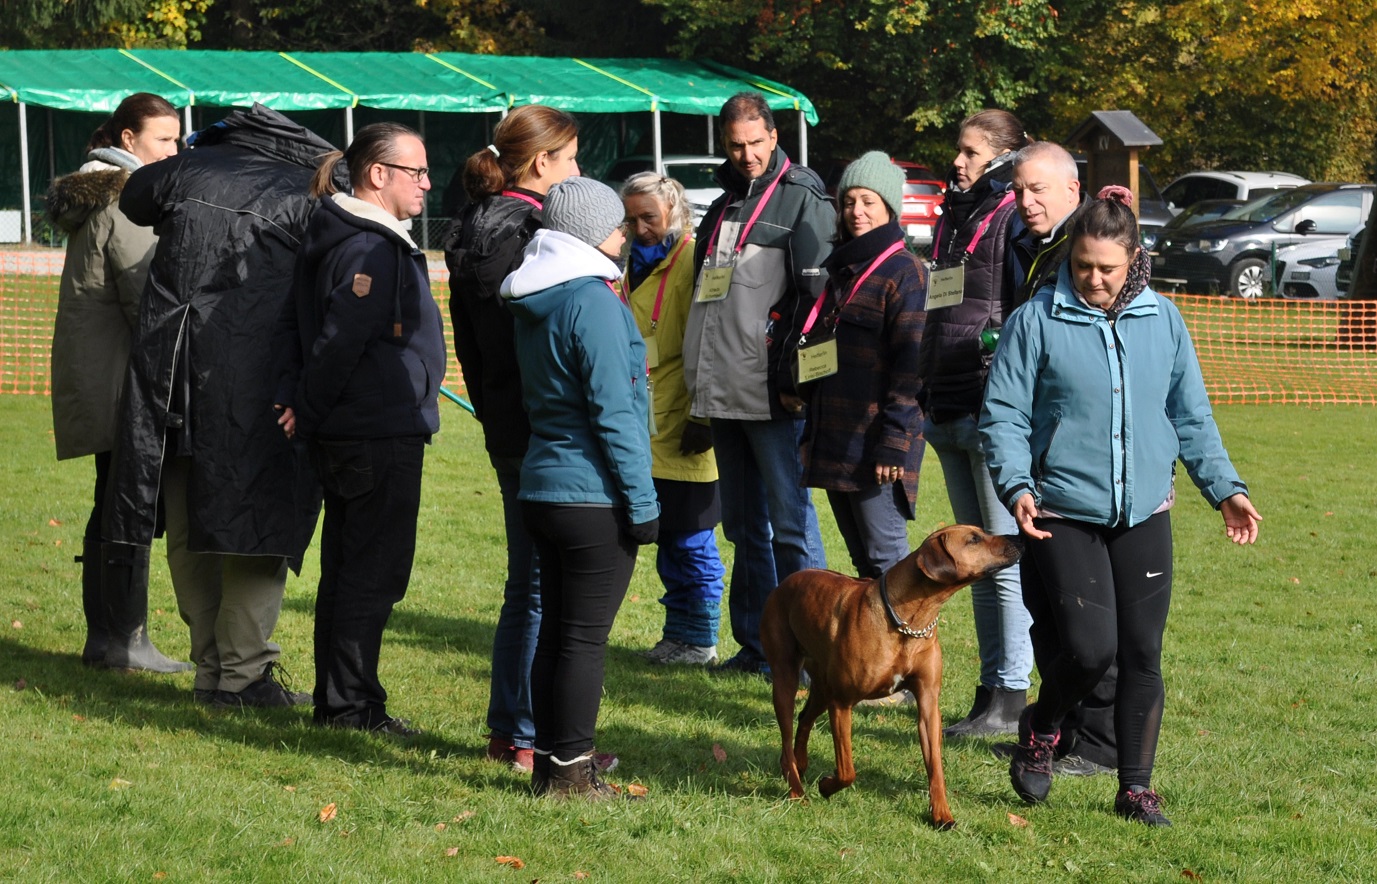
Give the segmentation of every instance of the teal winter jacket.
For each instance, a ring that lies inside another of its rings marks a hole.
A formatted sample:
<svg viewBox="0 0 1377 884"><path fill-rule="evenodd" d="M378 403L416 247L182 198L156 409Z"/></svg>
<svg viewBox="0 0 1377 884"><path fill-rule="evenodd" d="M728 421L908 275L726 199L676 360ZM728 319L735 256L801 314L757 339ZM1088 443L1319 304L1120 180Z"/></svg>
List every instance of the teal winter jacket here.
<svg viewBox="0 0 1377 884"><path fill-rule="evenodd" d="M626 507L629 522L636 524L658 518L659 508L651 475L646 349L631 312L608 283L621 275L616 264L593 248L558 231L539 230L524 251L523 263L504 280L500 291L515 319L515 337L525 405L533 431L522 468L519 499L554 504Z"/></svg>
<svg viewBox="0 0 1377 884"><path fill-rule="evenodd" d="M1029 491L1040 508L1071 519L1110 526L1132 526L1147 520L1170 496L1178 457L1210 505L1217 507L1225 498L1248 490L1232 466L1217 429L1190 336L1176 305L1147 288L1111 322L1104 312L1086 306L1073 292L1068 265L1063 264L1055 286L1046 286L1006 321L990 372L979 426L989 469L1000 498L1008 507Z"/></svg>

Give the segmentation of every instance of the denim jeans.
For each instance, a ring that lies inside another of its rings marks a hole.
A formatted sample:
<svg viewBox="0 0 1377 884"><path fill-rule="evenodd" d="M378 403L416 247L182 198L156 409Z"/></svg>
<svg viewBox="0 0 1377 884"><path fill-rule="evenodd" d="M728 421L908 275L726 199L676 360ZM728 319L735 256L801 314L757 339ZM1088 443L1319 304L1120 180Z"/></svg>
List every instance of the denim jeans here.
<svg viewBox="0 0 1377 884"><path fill-rule="evenodd" d="M507 578L493 643L490 699L487 714L487 725L492 735L508 739L518 748L533 748L535 735L530 684L530 676L541 620L540 570L539 557L523 519L519 501L521 457L494 457L489 458L497 476L502 499L507 548Z"/></svg>
<svg viewBox="0 0 1377 884"><path fill-rule="evenodd" d="M807 568L827 567L816 513L807 489L800 486L802 475L799 447L804 420L786 419L758 421L713 419L712 432L719 473L724 534L735 550L729 595L729 613L733 637L748 659L764 662L759 630L765 601L780 579Z"/></svg>
<svg viewBox="0 0 1377 884"><path fill-rule="evenodd" d="M875 484L860 491L827 491L828 500L857 575L866 579L879 577L908 554L907 521L905 516L907 501L902 483Z"/></svg>
<svg viewBox="0 0 1377 884"><path fill-rule="evenodd" d="M970 584L975 628L981 662L980 683L986 687L1010 690L1027 690L1034 660L1030 635L1031 618L1023 601L1019 567L1015 565ZM923 436L940 459L951 506L956 520L961 523L979 525L992 534L1013 535L1018 533L1017 523L998 498L987 468L974 414L936 424L929 420L924 423Z"/></svg>
<svg viewBox="0 0 1377 884"><path fill-rule="evenodd" d="M663 637L697 647L709 647L717 644L724 571L712 529L698 531L661 531L658 539L657 570L666 592L659 601L667 608Z"/></svg>

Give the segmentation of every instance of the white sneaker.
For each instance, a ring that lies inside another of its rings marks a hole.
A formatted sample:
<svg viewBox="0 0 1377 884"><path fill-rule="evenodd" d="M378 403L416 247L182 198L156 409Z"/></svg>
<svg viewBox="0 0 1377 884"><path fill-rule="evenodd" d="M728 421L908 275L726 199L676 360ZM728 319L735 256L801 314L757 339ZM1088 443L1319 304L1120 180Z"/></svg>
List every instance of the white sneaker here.
<svg viewBox="0 0 1377 884"><path fill-rule="evenodd" d="M689 665L704 666L717 663L716 646L697 646L675 641L672 648L655 661L665 665Z"/></svg>

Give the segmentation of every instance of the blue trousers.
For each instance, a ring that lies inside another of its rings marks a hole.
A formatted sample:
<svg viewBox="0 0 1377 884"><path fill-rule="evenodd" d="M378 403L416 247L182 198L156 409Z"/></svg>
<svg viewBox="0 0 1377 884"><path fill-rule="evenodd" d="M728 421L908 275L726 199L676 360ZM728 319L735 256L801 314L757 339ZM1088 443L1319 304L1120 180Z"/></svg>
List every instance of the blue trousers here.
<svg viewBox="0 0 1377 884"><path fill-rule="evenodd" d="M507 547L507 577L493 643L490 695L486 721L492 736L509 739L518 748L533 748L535 738L530 679L542 614L539 555L523 520L519 501L521 457L490 457L501 491Z"/></svg>
<svg viewBox="0 0 1377 884"><path fill-rule="evenodd" d="M689 532L660 532L657 556L657 571L666 590L660 601L666 608L664 638L699 647L707 647L716 645L720 619L720 604L724 589L725 570L720 559L713 529Z"/></svg>

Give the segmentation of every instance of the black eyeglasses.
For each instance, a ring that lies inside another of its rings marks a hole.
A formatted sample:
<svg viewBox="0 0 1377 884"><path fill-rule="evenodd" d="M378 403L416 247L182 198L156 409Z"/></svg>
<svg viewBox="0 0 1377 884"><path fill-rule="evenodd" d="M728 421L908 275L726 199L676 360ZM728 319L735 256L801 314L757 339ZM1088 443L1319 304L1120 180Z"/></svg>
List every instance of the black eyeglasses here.
<svg viewBox="0 0 1377 884"><path fill-rule="evenodd" d="M389 168L405 171L412 175L416 183L420 183L422 179L428 177L429 171L429 167L412 167L384 162L377 163Z"/></svg>

